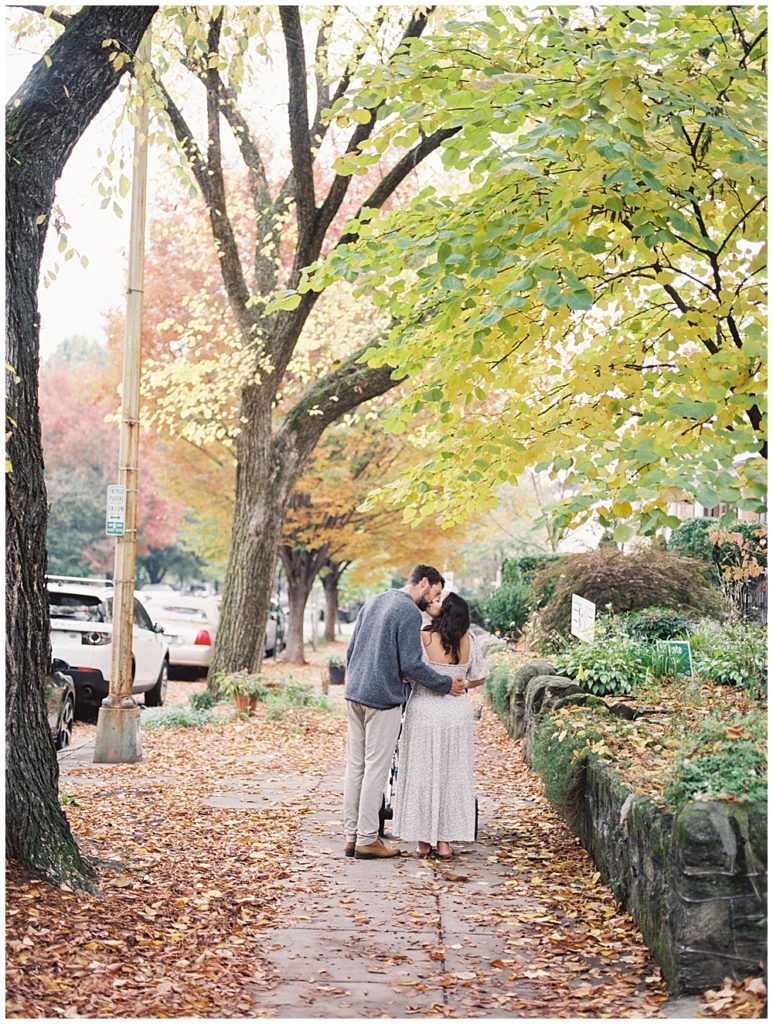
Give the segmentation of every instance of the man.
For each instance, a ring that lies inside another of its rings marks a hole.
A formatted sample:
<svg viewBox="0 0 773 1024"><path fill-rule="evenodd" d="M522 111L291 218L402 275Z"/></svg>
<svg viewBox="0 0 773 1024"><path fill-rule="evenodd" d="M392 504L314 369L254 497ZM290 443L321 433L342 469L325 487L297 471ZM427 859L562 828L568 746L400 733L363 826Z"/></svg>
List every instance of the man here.
<svg viewBox="0 0 773 1024"><path fill-rule="evenodd" d="M412 571L406 586L379 594L369 599L360 612L347 652L345 697L348 719L347 756L344 792L345 855L361 859L379 859L399 856L399 849L386 846L379 837L379 813L383 792L400 729L401 707L408 699L411 684L404 677L434 690L458 696L464 693L463 677L447 677L435 671L423 660L420 633L423 611L442 591L445 581L435 568L419 564Z"/></svg>

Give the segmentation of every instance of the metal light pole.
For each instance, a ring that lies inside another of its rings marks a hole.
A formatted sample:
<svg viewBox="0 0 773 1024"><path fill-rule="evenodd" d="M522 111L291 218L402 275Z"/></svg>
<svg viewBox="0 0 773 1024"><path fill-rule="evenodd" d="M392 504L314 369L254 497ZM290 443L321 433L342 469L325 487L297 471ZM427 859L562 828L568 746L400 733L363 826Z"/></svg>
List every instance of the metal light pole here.
<svg viewBox="0 0 773 1024"><path fill-rule="evenodd" d="M123 532L116 539L114 575L112 662L109 693L99 710L94 757L94 763L127 763L141 760L140 710L132 696L132 641L133 635L139 436L139 404L141 336L147 184L148 128L148 105L146 91L138 84L139 115L135 130L132 187L126 321L123 355L122 405L119 464L119 484L125 488L125 524ZM148 64L150 57L150 29L139 45L137 56L140 64Z"/></svg>

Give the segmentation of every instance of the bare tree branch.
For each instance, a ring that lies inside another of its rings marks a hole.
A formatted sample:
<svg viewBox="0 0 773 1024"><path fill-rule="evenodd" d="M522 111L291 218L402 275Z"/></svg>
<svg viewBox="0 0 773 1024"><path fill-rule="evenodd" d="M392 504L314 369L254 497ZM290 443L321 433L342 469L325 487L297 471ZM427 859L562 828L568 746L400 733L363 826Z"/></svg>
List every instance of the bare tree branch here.
<svg viewBox="0 0 773 1024"><path fill-rule="evenodd" d="M14 5L14 9L23 9L46 16L51 20L63 26L68 25L71 20L71 16L63 14L47 7L34 5L21 4L19 5Z"/></svg>
<svg viewBox="0 0 773 1024"><path fill-rule="evenodd" d="M458 133L459 127L449 129L441 129L423 138L421 142L410 151L403 156L363 203L358 211L357 217L366 209L371 208L379 209L383 204L414 168L445 141ZM337 245L348 243L357 239L357 234L351 232L344 235L338 240Z"/></svg>
<svg viewBox="0 0 773 1024"><path fill-rule="evenodd" d="M310 141L306 78L307 72L299 7L282 5L279 9L285 41L288 67L289 100L288 107L289 129L293 171L293 187L298 223L299 242L296 253L296 266L302 259L305 247L303 241L308 237L316 212ZM299 267L306 264L304 260Z"/></svg>

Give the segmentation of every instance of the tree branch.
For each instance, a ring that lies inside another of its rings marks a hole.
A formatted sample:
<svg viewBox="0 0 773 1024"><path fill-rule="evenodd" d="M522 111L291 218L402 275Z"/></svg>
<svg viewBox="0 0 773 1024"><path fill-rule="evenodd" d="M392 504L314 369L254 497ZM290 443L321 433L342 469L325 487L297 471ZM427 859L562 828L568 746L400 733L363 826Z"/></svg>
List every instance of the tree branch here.
<svg viewBox="0 0 773 1024"><path fill-rule="evenodd" d="M383 204L415 167L440 146L443 142L457 134L460 128L441 129L424 138L416 147L404 155L373 191L369 197L365 200L358 211L356 216L360 216L365 209L372 208L380 208ZM355 241L358 236L356 232L350 232L341 236L336 244L341 245Z"/></svg>
<svg viewBox="0 0 773 1024"><path fill-rule="evenodd" d="M368 344L344 362L336 371L327 374L311 387L286 416L271 445L279 455L287 454L288 469L292 472L294 468L292 464L297 460L302 464L313 449L325 429L347 412L397 386L405 377L393 378L394 369L389 366L372 368L360 362L364 352L373 346Z"/></svg>
<svg viewBox="0 0 773 1024"><path fill-rule="evenodd" d="M282 5L279 9L287 55L289 94L288 112L293 175L293 189L297 212L299 241L296 253L296 263L305 250L305 242L311 230L316 209L310 143L305 54L299 8L295 6Z"/></svg>
<svg viewBox="0 0 773 1024"><path fill-rule="evenodd" d="M71 16L67 15L61 13L43 6L21 4L13 6L18 9L25 9L32 12L40 14L47 17L51 20L63 26L67 26L71 20Z"/></svg>

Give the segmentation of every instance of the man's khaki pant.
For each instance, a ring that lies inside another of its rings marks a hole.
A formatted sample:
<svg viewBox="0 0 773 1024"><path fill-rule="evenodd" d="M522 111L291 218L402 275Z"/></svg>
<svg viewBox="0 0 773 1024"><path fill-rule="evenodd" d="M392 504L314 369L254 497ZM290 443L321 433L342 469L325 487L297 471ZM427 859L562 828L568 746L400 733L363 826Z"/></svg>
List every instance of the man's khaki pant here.
<svg viewBox="0 0 773 1024"><path fill-rule="evenodd" d="M383 793L400 730L401 708L376 709L346 699L348 720L347 759L344 786L344 823L346 840L365 846L378 838L380 809Z"/></svg>

